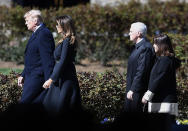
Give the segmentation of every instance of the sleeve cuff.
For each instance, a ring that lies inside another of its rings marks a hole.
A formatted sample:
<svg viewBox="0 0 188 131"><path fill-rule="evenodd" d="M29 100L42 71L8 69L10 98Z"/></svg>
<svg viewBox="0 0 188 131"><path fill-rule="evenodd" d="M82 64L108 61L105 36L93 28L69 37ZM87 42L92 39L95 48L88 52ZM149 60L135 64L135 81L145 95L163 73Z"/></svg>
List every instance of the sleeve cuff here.
<svg viewBox="0 0 188 131"><path fill-rule="evenodd" d="M144 95L144 99L148 100L146 101L151 101L152 97L153 99L154 93L152 93L152 92L148 90Z"/></svg>

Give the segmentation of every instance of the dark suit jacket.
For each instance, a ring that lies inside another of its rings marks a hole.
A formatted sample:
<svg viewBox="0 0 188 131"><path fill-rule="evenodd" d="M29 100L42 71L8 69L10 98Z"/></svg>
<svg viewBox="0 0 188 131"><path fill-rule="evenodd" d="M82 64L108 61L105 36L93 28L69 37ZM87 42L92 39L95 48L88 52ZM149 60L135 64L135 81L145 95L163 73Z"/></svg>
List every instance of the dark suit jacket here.
<svg viewBox="0 0 188 131"><path fill-rule="evenodd" d="M128 92L130 90L134 92L135 93L144 93L147 89L149 81L150 72L154 62L155 55L154 50L151 44L144 39L143 40L136 44L128 60L127 77L127 83L126 92Z"/></svg>
<svg viewBox="0 0 188 131"><path fill-rule="evenodd" d="M177 102L176 85L176 67L179 67L176 65L180 65L176 58L167 56L160 56L162 57L157 57L156 61L152 69L149 84L149 88L147 89L154 93L154 97L152 98L152 102L158 102L156 103L165 102L170 102L175 103Z"/></svg>
<svg viewBox="0 0 188 131"><path fill-rule="evenodd" d="M42 86L44 82L48 79L49 79L50 75L53 70L53 67L55 63L53 55L53 52L55 48L54 40L52 35L50 31L46 28L44 24L42 24L33 34L30 38L28 42L25 50L24 69L22 73L22 75L24 78L24 85L23 92L21 100L21 102L25 103L29 103L33 101L34 101L35 98L40 96L40 94L43 90ZM38 98L41 99L43 98Z"/></svg>

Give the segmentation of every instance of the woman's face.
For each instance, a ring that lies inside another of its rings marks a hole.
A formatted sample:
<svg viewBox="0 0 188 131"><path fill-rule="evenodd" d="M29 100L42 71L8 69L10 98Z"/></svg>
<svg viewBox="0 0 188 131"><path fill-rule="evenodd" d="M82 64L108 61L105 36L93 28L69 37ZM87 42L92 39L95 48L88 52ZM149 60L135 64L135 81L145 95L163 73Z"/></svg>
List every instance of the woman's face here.
<svg viewBox="0 0 188 131"><path fill-rule="evenodd" d="M63 31L62 27L61 26L57 20L57 23L56 28L58 33L62 33Z"/></svg>
<svg viewBox="0 0 188 131"><path fill-rule="evenodd" d="M155 44L153 45L155 52L156 53L157 53L159 49L157 45Z"/></svg>

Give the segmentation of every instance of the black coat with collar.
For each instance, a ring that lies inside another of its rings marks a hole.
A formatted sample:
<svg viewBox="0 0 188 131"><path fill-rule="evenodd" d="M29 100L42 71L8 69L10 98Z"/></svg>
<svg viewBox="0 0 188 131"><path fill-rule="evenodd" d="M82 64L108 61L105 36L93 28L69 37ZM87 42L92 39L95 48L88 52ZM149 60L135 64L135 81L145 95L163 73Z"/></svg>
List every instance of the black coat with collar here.
<svg viewBox="0 0 188 131"><path fill-rule="evenodd" d="M33 34L30 38L27 44L25 51L25 56L24 63L25 67L22 75L24 78L26 74L31 74L29 73L34 72L37 74L43 75L46 81L50 76L54 66L55 62L53 55L54 49L55 49L55 45L53 37L51 33L48 29L43 23Z"/></svg>
<svg viewBox="0 0 188 131"><path fill-rule="evenodd" d="M69 80L76 82L78 85L78 82L76 73L75 64L74 66L76 54L75 44L71 45L70 42L70 38L66 38L62 43L57 46L54 52L54 57L56 61L56 63L54 67L53 71L50 77L56 84L61 84L58 86L61 86L64 81Z"/></svg>
<svg viewBox="0 0 188 131"><path fill-rule="evenodd" d="M127 77L127 83L126 92L130 91L130 90L134 92L135 93L144 93L147 89L149 81L150 74L152 67L154 63L155 55L154 50L151 43L148 42L144 39L143 38L140 42L135 45L133 50L128 60Z"/></svg>
<svg viewBox="0 0 188 131"><path fill-rule="evenodd" d="M153 94L154 92L154 96L151 101L156 103L166 102L175 103L177 102L176 85L176 67L177 69L180 65L180 61L174 57L166 56L161 56L156 58L156 61L152 69L150 78L148 90L150 90Z"/></svg>
<svg viewBox="0 0 188 131"><path fill-rule="evenodd" d="M24 84L22 96L20 102L28 104L29 103L41 103L44 97L45 91L43 87L42 86L46 80L50 78L51 73L52 73L55 62L53 55L54 49L55 49L55 45L54 40L52 34L49 30L48 27L47 29L43 23L33 34L30 38L28 42L25 50L24 65L24 69L22 73L22 77L24 77Z"/></svg>
<svg viewBox="0 0 188 131"><path fill-rule="evenodd" d="M70 44L70 38L66 38L64 41L57 46L54 52L54 57L56 61L53 71L50 77L53 81L53 82L44 100L44 104L47 111L53 115L56 114L56 115L62 112L67 111L74 110L78 111L79 110L81 105L81 101L80 90L76 72L76 69L74 63L75 62L76 50L75 45L76 47L76 43L72 44Z"/></svg>

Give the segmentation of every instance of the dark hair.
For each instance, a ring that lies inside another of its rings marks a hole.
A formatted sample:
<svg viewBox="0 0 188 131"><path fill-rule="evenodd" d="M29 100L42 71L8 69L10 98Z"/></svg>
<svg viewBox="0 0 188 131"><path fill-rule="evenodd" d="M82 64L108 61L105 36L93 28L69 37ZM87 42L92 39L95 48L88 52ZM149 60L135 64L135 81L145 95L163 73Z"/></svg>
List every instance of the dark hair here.
<svg viewBox="0 0 188 131"><path fill-rule="evenodd" d="M65 38L70 37L70 43L73 44L75 43L76 36L76 32L75 31L73 19L71 17L67 15L62 15L64 16L60 16L56 18L56 20L60 25L63 30L63 34L64 34L62 39L60 39L59 43L61 43Z"/></svg>
<svg viewBox="0 0 188 131"><path fill-rule="evenodd" d="M155 53L159 56L163 55L166 56L174 56L175 55L171 42L170 37L169 39L168 35L164 34L160 34L160 35L155 36L153 40L153 43L160 49Z"/></svg>

